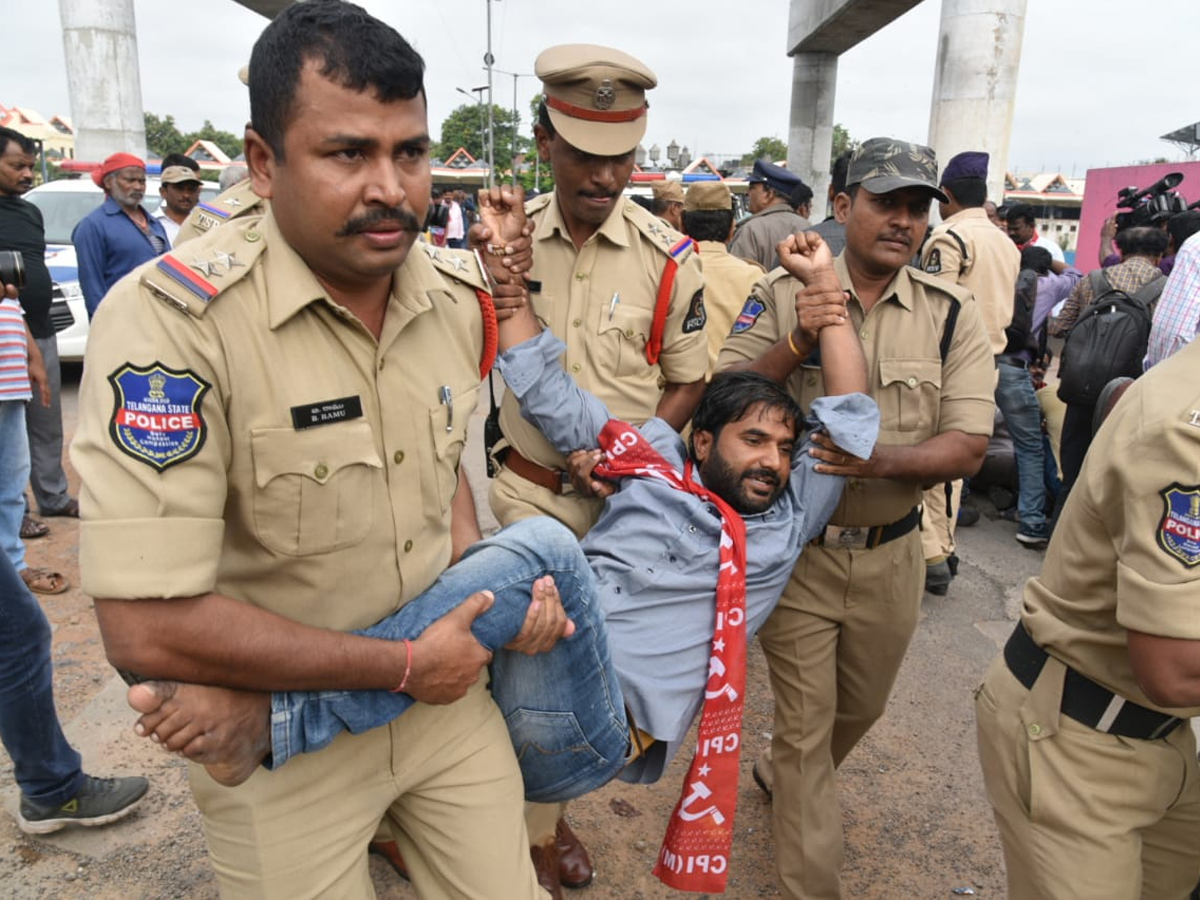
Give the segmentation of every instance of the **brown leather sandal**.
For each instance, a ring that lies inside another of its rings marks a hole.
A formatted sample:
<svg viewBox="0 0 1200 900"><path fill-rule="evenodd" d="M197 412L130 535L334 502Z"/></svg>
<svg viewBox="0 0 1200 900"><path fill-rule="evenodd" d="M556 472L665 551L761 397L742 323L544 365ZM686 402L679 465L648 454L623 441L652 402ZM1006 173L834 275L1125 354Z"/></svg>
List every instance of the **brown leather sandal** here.
<svg viewBox="0 0 1200 900"><path fill-rule="evenodd" d="M43 568L28 567L19 571L20 575L26 586L33 592L48 595L60 594L68 589L69 584L64 576L59 572Z"/></svg>

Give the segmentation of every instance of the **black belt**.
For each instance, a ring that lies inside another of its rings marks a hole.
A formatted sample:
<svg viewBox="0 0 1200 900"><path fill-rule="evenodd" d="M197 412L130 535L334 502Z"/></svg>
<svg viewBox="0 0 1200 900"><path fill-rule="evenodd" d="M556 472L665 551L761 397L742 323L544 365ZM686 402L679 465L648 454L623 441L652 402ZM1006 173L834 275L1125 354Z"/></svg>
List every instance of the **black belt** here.
<svg viewBox="0 0 1200 900"><path fill-rule="evenodd" d="M890 524L875 526L839 526L829 525L810 542L815 545L836 547L844 549L872 549L903 536L914 529L920 523L920 510L915 506L906 516Z"/></svg>
<svg viewBox="0 0 1200 900"><path fill-rule="evenodd" d="M996 358L997 363L1003 364L1023 369L1027 369L1029 364L1028 361L1020 357L1004 355L998 355Z"/></svg>
<svg viewBox="0 0 1200 900"><path fill-rule="evenodd" d="M1185 720L1140 706L1110 691L1067 666L1060 708L1061 712L1086 726L1105 733L1146 740L1164 738ZM1028 689L1032 689L1049 655L1035 643L1022 624L1018 623L1004 650L1005 661L1013 675Z"/></svg>

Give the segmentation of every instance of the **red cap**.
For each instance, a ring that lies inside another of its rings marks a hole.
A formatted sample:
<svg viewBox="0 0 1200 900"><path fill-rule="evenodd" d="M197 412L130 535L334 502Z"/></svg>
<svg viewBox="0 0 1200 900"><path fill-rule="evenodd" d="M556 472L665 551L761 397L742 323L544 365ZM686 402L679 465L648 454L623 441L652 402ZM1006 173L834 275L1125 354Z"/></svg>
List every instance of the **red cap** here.
<svg viewBox="0 0 1200 900"><path fill-rule="evenodd" d="M103 187L103 180L107 175L127 167L137 167L142 169L146 168L144 161L135 155L124 152L119 152L109 156L96 168L91 173L92 180L99 187Z"/></svg>

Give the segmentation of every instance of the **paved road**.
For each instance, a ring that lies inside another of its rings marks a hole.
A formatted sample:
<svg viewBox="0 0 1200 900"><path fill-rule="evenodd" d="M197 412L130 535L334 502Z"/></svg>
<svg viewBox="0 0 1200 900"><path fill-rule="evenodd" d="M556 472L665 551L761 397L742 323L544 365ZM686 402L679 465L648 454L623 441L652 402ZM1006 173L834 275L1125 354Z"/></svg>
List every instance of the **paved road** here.
<svg viewBox="0 0 1200 900"><path fill-rule="evenodd" d="M961 571L947 598L925 596L922 621L900 676L887 715L842 767L842 797L847 836L844 894L847 898L949 897L953 888L970 886L981 896L1003 897L1002 862L978 772L971 707L971 692L1013 624L1023 581L1037 570L1042 554L1025 550L1014 541L1015 526L997 519L985 500L980 525L960 532ZM69 732L93 771L147 771L155 786L141 814L115 828L64 833L37 842L23 837L8 819L0 815L0 884L14 897L215 897L197 817L188 796L183 765L132 736L119 682L97 657L95 627L85 598L74 604L43 603L56 626L56 688ZM577 895L581 900L675 897L649 875L666 819L677 797L685 767L679 759L658 786L637 787L615 784L571 806L572 821L595 855L598 868L596 884ZM751 662L735 851L728 898L775 896L768 803L750 779L750 765L770 731L771 700L761 653L753 652ZM487 403L482 398L466 461L485 529L494 526L486 505L486 479L478 440ZM377 861L371 863L380 897L411 898L414 894ZM0 754L0 790L10 811L16 801L7 758ZM75 426L76 393L73 381L64 392L64 410L69 429ZM75 524L54 520L67 551L74 549Z"/></svg>

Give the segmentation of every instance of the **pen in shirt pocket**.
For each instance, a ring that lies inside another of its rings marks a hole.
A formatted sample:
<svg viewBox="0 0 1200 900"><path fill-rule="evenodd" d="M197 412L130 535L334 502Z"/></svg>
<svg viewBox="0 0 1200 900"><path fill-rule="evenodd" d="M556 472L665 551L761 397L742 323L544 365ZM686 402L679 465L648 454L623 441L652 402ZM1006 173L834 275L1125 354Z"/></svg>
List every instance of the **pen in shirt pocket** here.
<svg viewBox="0 0 1200 900"><path fill-rule="evenodd" d="M610 301L608 313L608 319L610 322L613 318L617 304L620 302L619 292L614 291L614 292Z"/></svg>

